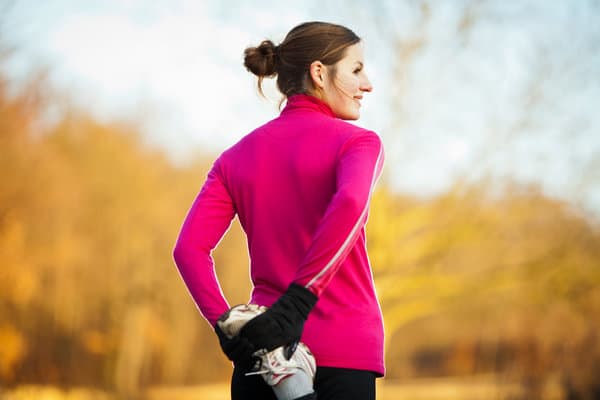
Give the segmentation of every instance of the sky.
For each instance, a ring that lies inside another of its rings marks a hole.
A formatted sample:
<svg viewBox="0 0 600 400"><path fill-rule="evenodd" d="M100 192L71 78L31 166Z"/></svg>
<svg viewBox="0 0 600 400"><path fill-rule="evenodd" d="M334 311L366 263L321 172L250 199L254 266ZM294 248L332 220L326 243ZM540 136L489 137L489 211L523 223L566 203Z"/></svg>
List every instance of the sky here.
<svg viewBox="0 0 600 400"><path fill-rule="evenodd" d="M447 0L442 2L333 0L329 1L188 1L94 0L0 1L0 34L3 42L17 49L2 67L16 87L36 70L46 69L48 83L100 119L137 119L148 142L165 150L174 162L184 163L198 151L217 154L257 126L277 116L279 96L271 79L266 81L267 100L258 96L255 79L242 65L243 49L269 37L278 44L293 26L311 19L345 24L364 39L366 70L375 89L364 97L360 121L352 122L376 131L382 137L386 152L385 179L395 190L421 196L434 195L448 189L458 179L477 179L486 176L540 185L545 192L600 214L600 2L589 0L547 2L542 0L502 1ZM59 105L48 113L49 118L60 113Z"/></svg>

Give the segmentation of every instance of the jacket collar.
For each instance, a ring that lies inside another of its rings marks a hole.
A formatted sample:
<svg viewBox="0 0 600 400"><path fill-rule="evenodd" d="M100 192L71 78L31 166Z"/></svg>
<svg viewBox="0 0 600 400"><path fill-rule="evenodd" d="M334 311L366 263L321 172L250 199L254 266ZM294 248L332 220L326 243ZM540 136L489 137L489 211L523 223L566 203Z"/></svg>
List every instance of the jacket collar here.
<svg viewBox="0 0 600 400"><path fill-rule="evenodd" d="M287 98L287 102L285 107L280 113L283 114L289 111L294 110L300 109L316 111L330 116L335 118L336 117L333 111L329 105L320 99L314 96L307 94L302 93L300 94L295 94Z"/></svg>

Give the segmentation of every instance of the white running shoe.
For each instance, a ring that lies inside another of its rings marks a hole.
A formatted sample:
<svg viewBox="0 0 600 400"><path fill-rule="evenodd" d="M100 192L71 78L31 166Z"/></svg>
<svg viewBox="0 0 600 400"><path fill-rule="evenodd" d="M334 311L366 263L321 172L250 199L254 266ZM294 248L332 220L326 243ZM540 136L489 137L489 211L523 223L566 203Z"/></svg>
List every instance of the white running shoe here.
<svg viewBox="0 0 600 400"><path fill-rule="evenodd" d="M307 346L303 343L298 343L297 347L291 358L288 360L285 355L285 351L283 346L277 348L270 352L266 353L263 351L260 355L261 365L259 370L247 373L247 375L263 374L264 381L271 386L277 385L283 380L303 370L313 381L316 370L316 363L314 357Z"/></svg>
<svg viewBox="0 0 600 400"><path fill-rule="evenodd" d="M307 346L302 343L298 343L297 347L289 361L286 357L285 352L286 349L282 346L270 352L263 350L259 350L253 354L260 358L261 362L260 367L255 371L248 372L246 375L252 375L261 374L268 385L274 386L278 384L283 380L301 371L302 371L313 380L316 372L316 363L314 357ZM267 310L267 307L261 306L254 304L241 304L233 307L218 320L217 323L223 332L230 338L236 336L244 325L251 319Z"/></svg>

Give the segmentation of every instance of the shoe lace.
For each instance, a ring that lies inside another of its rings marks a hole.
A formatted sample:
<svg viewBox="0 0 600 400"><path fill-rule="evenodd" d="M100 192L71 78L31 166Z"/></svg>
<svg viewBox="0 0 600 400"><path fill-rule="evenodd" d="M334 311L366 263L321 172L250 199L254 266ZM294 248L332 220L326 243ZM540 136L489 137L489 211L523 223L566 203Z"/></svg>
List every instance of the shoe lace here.
<svg viewBox="0 0 600 400"><path fill-rule="evenodd" d="M269 374L270 373L276 376L277 375L290 374L289 366L290 362L286 360L281 351L274 350L276 351L264 352L260 355L260 364L257 370L248 372L245 374L246 376L255 375Z"/></svg>

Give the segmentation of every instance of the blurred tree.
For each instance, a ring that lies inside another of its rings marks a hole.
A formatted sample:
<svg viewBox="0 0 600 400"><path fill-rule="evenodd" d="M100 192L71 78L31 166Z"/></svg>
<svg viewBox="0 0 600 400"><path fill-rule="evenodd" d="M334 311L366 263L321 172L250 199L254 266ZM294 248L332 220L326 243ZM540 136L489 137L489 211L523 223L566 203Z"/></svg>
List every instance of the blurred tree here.
<svg viewBox="0 0 600 400"><path fill-rule="evenodd" d="M86 384L114 387L129 395L151 382L183 383L214 379L229 369L228 362L220 352L214 335L198 313L172 261L171 254L180 225L209 167L209 156L199 155L197 163L185 169L173 168L163 154L146 146L134 127L118 124L101 124L73 109L57 124L41 132L36 120L39 110L26 93L12 98L0 90L0 161L3 184L0 190L0 257L4 266L0 281L0 339L13 350L0 352L0 374L5 384L24 382L68 384ZM227 280L223 286L235 301L245 301L249 292L248 282L228 278L239 275L239 268L247 269L247 252L239 224L233 224L229 238L223 241L215 256L218 267Z"/></svg>
<svg viewBox="0 0 600 400"><path fill-rule="evenodd" d="M597 340L600 287L600 233L597 225L565 203L545 197L538 188L507 184L501 190L497 181L465 187L458 186L445 195L426 201L396 197L383 188L375 194L368 226L368 241L386 325L389 376L468 374L493 372L528 384L528 396L538 393L547 378L558 375L578 382L582 391L591 390L595 381L577 365L595 366L599 360L597 354L600 344Z"/></svg>

